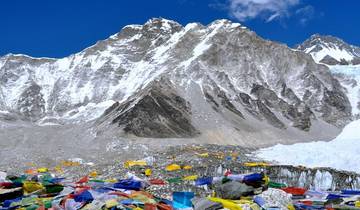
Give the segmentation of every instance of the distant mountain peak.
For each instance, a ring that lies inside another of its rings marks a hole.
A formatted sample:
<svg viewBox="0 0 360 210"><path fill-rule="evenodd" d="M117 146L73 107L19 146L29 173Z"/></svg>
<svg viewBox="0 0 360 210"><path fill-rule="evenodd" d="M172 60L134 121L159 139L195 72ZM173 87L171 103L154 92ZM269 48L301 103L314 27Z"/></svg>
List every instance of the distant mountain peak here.
<svg viewBox="0 0 360 210"><path fill-rule="evenodd" d="M350 64L355 65L360 64L360 48L356 46L351 45L347 43L343 40L334 36L326 35L315 34L301 44L296 47L297 49L302 51L311 55L316 62L331 65L348 65Z"/></svg>
<svg viewBox="0 0 360 210"><path fill-rule="evenodd" d="M143 25L145 28L148 27L152 28L152 27L165 31L171 31L175 28L177 29L182 28L182 25L175 21L166 19L164 18L151 18Z"/></svg>

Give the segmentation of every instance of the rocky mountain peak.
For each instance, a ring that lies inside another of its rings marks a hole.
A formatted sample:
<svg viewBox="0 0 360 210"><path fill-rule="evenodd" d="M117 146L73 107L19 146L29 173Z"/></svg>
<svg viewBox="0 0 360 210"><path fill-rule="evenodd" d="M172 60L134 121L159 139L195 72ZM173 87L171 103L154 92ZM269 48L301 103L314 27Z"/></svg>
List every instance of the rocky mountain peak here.
<svg viewBox="0 0 360 210"><path fill-rule="evenodd" d="M155 17L142 25L130 25L125 27L118 33L80 52L61 59L39 59L28 57L20 58L8 57L2 66L0 57L0 110L19 115L24 119L43 125L48 122L62 124L75 124L90 123L100 134L110 130L122 136L133 135L138 137L185 138L196 138L211 139L215 142L248 143L255 141L257 145L267 145L266 141L275 142L303 139L310 140L314 139L318 140L325 139L337 132L351 118L351 107L341 87L324 66L316 64L310 57L280 44L265 40L243 26L228 20L217 20L205 26L198 23L190 23L183 27L177 22ZM319 132L319 127L333 130L333 132Z"/></svg>
<svg viewBox="0 0 360 210"><path fill-rule="evenodd" d="M297 49L309 54L313 57L316 62L318 62L330 65L348 65L350 64L355 65L360 64L360 48L356 46L351 45L347 43L343 40L339 38L333 36L327 35L314 34L308 39L304 42L296 47Z"/></svg>
<svg viewBox="0 0 360 210"><path fill-rule="evenodd" d="M182 28L182 25L175 21L170 20L163 18L151 18L153 19L149 19L144 25L144 28L153 28L162 30L164 32L173 31L173 30L177 31Z"/></svg>

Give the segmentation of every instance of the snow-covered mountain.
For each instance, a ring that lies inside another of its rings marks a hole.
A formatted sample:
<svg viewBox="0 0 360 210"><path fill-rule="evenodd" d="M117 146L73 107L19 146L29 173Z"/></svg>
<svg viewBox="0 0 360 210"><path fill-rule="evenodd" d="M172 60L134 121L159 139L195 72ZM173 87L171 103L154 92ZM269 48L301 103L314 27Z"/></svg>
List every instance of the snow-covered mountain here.
<svg viewBox="0 0 360 210"><path fill-rule="evenodd" d="M322 141L318 141L306 143L299 143L291 145L287 145L279 144L275 146L259 150L257 153L258 157L271 161L275 161L282 164L301 165L312 167L330 167L342 170L354 171L360 173L359 155L360 143L360 137L359 133L360 125L360 66L356 61L359 57L359 47L350 45L337 38L329 36L323 37L315 35L296 48L310 54L316 62L322 63L327 65L331 73L341 84L346 90L345 92L349 99L352 107L352 113L356 120L347 125L337 137L328 142ZM322 59L327 57L331 57L331 59ZM338 62L332 62L335 58Z"/></svg>
<svg viewBox="0 0 360 210"><path fill-rule="evenodd" d="M202 138L210 142L232 143L248 145L267 145L277 142L309 141L315 139L327 139L336 135L339 131L351 118L351 105L338 81L331 74L326 66L316 64L310 56L283 45L262 39L253 32L237 23L226 20L217 20L206 26L194 22L183 26L171 20L156 18L150 20L143 25L130 25L125 27L118 33L78 53L61 59L41 58L10 54L0 58L0 118L4 121L19 119L40 124L69 124L92 123L97 136L109 132L115 135L160 138L184 137L189 138Z"/></svg>
<svg viewBox="0 0 360 210"><path fill-rule="evenodd" d="M330 36L323 36L318 34L314 34L308 39L304 42L295 48L309 54L313 57L316 62L331 65L356 65L360 64L360 48L356 46L351 45L336 37Z"/></svg>
<svg viewBox="0 0 360 210"><path fill-rule="evenodd" d="M360 47L354 46L349 44L338 38L331 36L323 36L315 34L303 43L298 45L296 49L304 52L311 55L316 62L324 64L328 66L331 72L335 78L339 80L342 86L346 88L346 93L351 103L352 107L352 114L359 117L360 109L360 88L359 84L360 80Z"/></svg>

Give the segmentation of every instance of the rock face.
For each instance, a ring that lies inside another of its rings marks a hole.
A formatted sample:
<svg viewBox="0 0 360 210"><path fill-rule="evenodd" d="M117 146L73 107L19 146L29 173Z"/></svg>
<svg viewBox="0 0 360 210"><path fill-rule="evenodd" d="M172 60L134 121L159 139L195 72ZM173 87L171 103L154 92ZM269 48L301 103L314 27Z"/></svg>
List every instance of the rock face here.
<svg viewBox="0 0 360 210"><path fill-rule="evenodd" d="M32 121L35 121L43 117L44 117L45 109L45 102L43 98L43 96L41 92L41 87L35 83L33 83L24 90L19 99L17 102L17 110L26 118Z"/></svg>
<svg viewBox="0 0 360 210"><path fill-rule="evenodd" d="M100 119L104 118L111 119L111 123L116 124L126 133L135 135L141 137L163 138L171 136L176 137L182 137L186 138L195 136L199 133L191 123L191 115L190 104L185 99L178 95L176 91L172 89L168 81L161 80L150 86L148 90L144 91L139 95L136 95L130 98L126 102L120 103L116 103L105 112L104 116Z"/></svg>
<svg viewBox="0 0 360 210"><path fill-rule="evenodd" d="M359 118L360 108L360 92L358 84L360 80L359 68L360 60L360 48L356 46L351 45L338 38L330 36L323 36L315 34L303 43L296 48L312 56L315 61L319 63L326 64L329 68L332 74L340 83L346 90L345 92L349 99L352 107L352 113L354 118L357 119Z"/></svg>
<svg viewBox="0 0 360 210"><path fill-rule="evenodd" d="M297 46L297 49L309 54L312 55L315 61L318 62L330 65L356 65L360 64L360 48L356 46L351 45L336 37L330 36L323 36L316 33L303 43Z"/></svg>
<svg viewBox="0 0 360 210"><path fill-rule="evenodd" d="M118 135L159 138L174 138L185 137L211 139L218 143L231 143L253 145L265 145L277 142L289 142L303 140L319 140L333 138L351 118L351 106L338 81L329 72L326 66L316 64L308 55L288 48L284 45L264 40L245 27L227 20L217 20L206 26L197 23L193 23L183 26L173 21L157 18L150 20L143 25L130 25L125 27L118 33L76 54L61 59L33 58L23 55L7 55L0 58L0 109L12 113L18 113L22 118L41 124L49 122L63 124L91 122L99 135L110 130Z"/></svg>
<svg viewBox="0 0 360 210"><path fill-rule="evenodd" d="M237 200L241 197L252 195L250 194L253 193L255 189L254 188L243 183L240 183L236 181L231 181L223 184L221 184L217 187L216 188L216 195L219 197L226 199Z"/></svg>

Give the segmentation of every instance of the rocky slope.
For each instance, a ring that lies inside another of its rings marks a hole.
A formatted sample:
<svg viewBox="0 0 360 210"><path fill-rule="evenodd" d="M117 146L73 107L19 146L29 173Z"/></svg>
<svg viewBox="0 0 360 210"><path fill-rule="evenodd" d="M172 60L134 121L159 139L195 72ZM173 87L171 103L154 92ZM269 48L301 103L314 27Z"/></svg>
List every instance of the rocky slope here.
<svg viewBox="0 0 360 210"><path fill-rule="evenodd" d="M151 19L143 25L130 25L125 27L118 33L76 54L60 59L34 58L23 55L7 55L0 58L0 119L7 122L19 120L40 125L55 124L85 124L91 128L97 138L114 135L130 138L140 137L159 138L191 138L197 142L238 144L256 146L264 146L279 142L287 143L298 141L332 139L351 118L351 105L338 81L329 72L327 67L315 63L310 56L277 43L264 40L245 27L227 20L217 20L206 26L194 22L184 26L172 21L161 19Z"/></svg>
<svg viewBox="0 0 360 210"><path fill-rule="evenodd" d="M331 36L323 36L315 34L303 43L297 46L297 50L299 50L311 55L316 62L324 64L328 66L332 74L341 84L346 90L345 92L349 99L352 107L352 113L356 119L359 117L360 109L360 95L359 86L360 76L359 72L360 66L360 48L356 46L351 45L338 38Z"/></svg>

